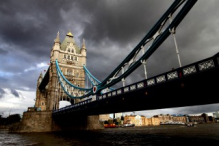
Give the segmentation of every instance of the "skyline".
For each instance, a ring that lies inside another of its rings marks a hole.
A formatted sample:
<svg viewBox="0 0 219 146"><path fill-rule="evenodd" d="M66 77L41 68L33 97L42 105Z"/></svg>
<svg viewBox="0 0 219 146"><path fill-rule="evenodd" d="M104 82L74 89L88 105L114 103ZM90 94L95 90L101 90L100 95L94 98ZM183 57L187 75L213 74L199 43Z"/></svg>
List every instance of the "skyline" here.
<svg viewBox="0 0 219 146"><path fill-rule="evenodd" d="M97 0L92 2L87 0L81 1L70 1L66 0L61 2L48 0L47 2L40 0L27 1L29 0L13 1L9 0L0 2L0 15L3 23L0 24L0 60L2 63L0 69L0 88L8 88L18 90L22 93L28 92L27 98L31 106L34 102L37 79L40 73L48 68L50 52L55 38L58 31L60 32L60 40L62 41L70 29L78 46L81 46L82 39L85 38L87 51L87 66L91 73L101 81L107 77L113 70L129 53L142 38L151 28L172 3L172 0L158 1L154 1L150 0L146 1L141 0L137 2L129 1L103 1ZM177 28L176 37L180 53L181 61L183 66L208 57L212 56L218 52L218 40L219 30L217 27L219 10L217 9L218 1L211 1L211 3L203 0L199 0L183 20ZM161 73L179 67L172 36L170 36L148 60L147 64L148 76L151 77ZM130 76L125 84L130 84L136 81L142 80L144 76L143 68L141 67ZM215 108L213 104L208 106L202 106L195 108L191 107L185 108L188 112L204 110L208 111ZM7 105L6 98L0 98L2 106L0 108ZM172 108L166 110L179 112L179 109Z"/></svg>

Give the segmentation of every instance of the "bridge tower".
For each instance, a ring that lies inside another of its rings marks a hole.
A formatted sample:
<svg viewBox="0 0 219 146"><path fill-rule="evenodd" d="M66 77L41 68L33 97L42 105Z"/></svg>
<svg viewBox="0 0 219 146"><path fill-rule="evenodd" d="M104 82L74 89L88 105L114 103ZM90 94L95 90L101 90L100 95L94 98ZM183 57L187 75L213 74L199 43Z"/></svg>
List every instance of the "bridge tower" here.
<svg viewBox="0 0 219 146"><path fill-rule="evenodd" d="M53 46L51 50L50 61L50 65L47 71L43 77L42 72L39 76L37 83L36 96L35 107L28 107L27 111L23 113L23 117L21 122L17 125L13 126L10 130L14 132L46 132L67 130L92 129L104 129L103 125L100 124L99 119L99 115L89 116L82 115L78 115L77 118L73 117L65 117L71 119L63 120L64 119L55 120L52 116L52 110L59 109L59 101L65 100L71 102L71 104L76 103L80 101L80 99L73 99L67 96L61 88L60 84L59 84L56 70L56 66L55 62L58 61L60 68L66 79L75 85L85 88L85 72L82 65L86 65L86 50L85 41L82 42L81 48L79 48L75 42L73 34L70 32L68 32L61 44L59 38L59 32L55 38ZM78 92L73 90L72 91L71 95L77 96Z"/></svg>
<svg viewBox="0 0 219 146"><path fill-rule="evenodd" d="M63 101L64 100L68 101L72 103L76 103L80 101L80 99L72 99L66 95L59 84L56 72L56 69L55 60L58 60L60 68L61 68L62 72L67 79L73 84L84 88L85 86L85 73L82 65L86 65L86 51L85 40L83 40L81 47L81 49L75 42L74 37L72 33L70 32L67 33L61 44L60 42L59 35L59 31L54 41L54 44L51 50L50 61L50 66L45 75L43 79L42 74L40 74L37 85L36 100L35 107L39 107L42 111L48 110L46 111L52 110L59 109L59 101ZM73 91L73 96L79 94L75 91ZM40 86L44 86L44 88L39 88ZM42 80L44 80L45 81L43 83ZM48 80L47 83L45 80Z"/></svg>

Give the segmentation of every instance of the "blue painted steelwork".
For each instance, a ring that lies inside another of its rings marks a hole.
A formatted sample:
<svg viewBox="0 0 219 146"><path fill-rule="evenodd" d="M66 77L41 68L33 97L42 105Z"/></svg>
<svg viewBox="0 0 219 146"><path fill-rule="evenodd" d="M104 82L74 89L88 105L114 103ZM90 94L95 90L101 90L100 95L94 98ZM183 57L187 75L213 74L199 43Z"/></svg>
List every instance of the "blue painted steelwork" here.
<svg viewBox="0 0 219 146"><path fill-rule="evenodd" d="M88 94L81 96L73 96L67 92L63 84L60 79L60 76L58 76L59 82L61 86L64 91L69 97L74 99L79 98L84 98L88 96L89 96L89 95L91 92L92 91L88 92Z"/></svg>
<svg viewBox="0 0 219 146"><path fill-rule="evenodd" d="M70 86L80 90L86 91L90 91L93 89L91 88L82 88L75 85L69 82L65 77L59 67L58 62L56 59L56 65L57 73L60 73L61 77L65 80L66 84L67 82L69 86L70 84Z"/></svg>
<svg viewBox="0 0 219 146"><path fill-rule="evenodd" d="M98 84L102 83L92 75L86 67L84 64L83 67L85 71L85 72L89 79L93 86L94 85L98 85L94 83L95 80ZM92 78L91 79L91 77L92 77Z"/></svg>
<svg viewBox="0 0 219 146"><path fill-rule="evenodd" d="M186 1L184 0L175 0L171 6L169 8L154 26L148 33L132 51L122 62L104 81L97 86L97 93L101 91L103 89L108 88L114 85L120 81L124 78L125 78L129 75L142 64L142 61L147 60L153 53L163 42L171 33L170 31L175 30L176 28L182 20L190 10L197 1L198 0L187 0L187 1L178 13L173 20L163 32L161 32L161 30L163 26L169 19L172 14ZM144 47L152 38L154 41L152 44L140 59L136 60L138 61L132 61L134 57L135 58L137 53ZM117 76L122 69L127 63L128 65L131 60L132 62L127 70L121 75L117 77Z"/></svg>
<svg viewBox="0 0 219 146"><path fill-rule="evenodd" d="M75 99L78 98L84 98L89 96L89 94L90 96L92 92L92 88L82 88L75 85L69 82L65 77L59 67L58 62L56 59L56 71L58 78L60 84L65 93L71 98ZM85 94L86 95L80 96L74 96L69 93L65 88L62 81L61 80L62 77L63 81L65 81L65 84L66 82L69 86L84 92Z"/></svg>
<svg viewBox="0 0 219 146"><path fill-rule="evenodd" d="M89 78L89 80L91 80L91 76L95 81L99 82L97 86L91 81L93 85L95 85L94 91L92 88L88 88L90 89L78 87L72 84L65 78L60 69L58 65L58 61L56 59L56 64L57 72L58 76L60 74L67 84L77 89L90 92L85 96L77 97L72 97L75 98L83 98L92 94L98 94L104 89L109 88L128 76L129 75L142 64L143 61L148 59L153 53L166 39L171 33L173 30L174 32L176 28L182 20L190 10L196 2L198 0L187 0L187 1L172 21L167 27L164 31L161 31L164 25L169 19L172 15L186 0L175 0L171 6L169 8L154 26L140 42L132 51L115 70L102 82L98 80L85 68L84 67L85 71ZM144 54L136 61L135 58L142 48L143 47L151 40L153 40L152 44ZM117 76L119 73L128 63L130 65L129 66L126 71L119 76ZM157 80L161 80L161 81L165 79L165 77L159 77L161 78ZM64 87L63 84L61 84L64 91L67 92ZM59 81L61 82L60 78L59 76Z"/></svg>
<svg viewBox="0 0 219 146"><path fill-rule="evenodd" d="M101 82L96 78L92 75L86 67L85 64L83 67L87 76L88 76L88 78L92 84L93 85L95 86L96 85L100 84ZM110 91L115 90L114 88L110 87L109 89ZM95 82L99 84L95 84L94 80L95 81L97 81ZM102 95L102 92L101 93Z"/></svg>

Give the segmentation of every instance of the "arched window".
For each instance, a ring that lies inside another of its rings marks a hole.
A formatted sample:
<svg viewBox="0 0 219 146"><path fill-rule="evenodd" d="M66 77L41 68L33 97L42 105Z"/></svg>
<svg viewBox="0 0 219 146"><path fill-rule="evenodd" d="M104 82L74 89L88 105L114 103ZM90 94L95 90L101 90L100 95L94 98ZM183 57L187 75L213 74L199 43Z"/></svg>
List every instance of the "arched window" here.
<svg viewBox="0 0 219 146"><path fill-rule="evenodd" d="M68 52L70 52L70 48L68 48Z"/></svg>
<svg viewBox="0 0 219 146"><path fill-rule="evenodd" d="M72 49L72 53L74 53L74 49Z"/></svg>
<svg viewBox="0 0 219 146"><path fill-rule="evenodd" d="M70 69L67 70L67 75L72 75L72 70Z"/></svg>

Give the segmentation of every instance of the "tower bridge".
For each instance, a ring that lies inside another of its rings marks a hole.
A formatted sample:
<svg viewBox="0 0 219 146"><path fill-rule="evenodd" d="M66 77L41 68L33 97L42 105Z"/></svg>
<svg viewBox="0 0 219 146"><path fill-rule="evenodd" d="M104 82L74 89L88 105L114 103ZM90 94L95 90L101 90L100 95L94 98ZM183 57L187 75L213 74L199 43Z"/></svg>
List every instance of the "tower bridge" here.
<svg viewBox="0 0 219 146"><path fill-rule="evenodd" d="M102 82L92 75L86 67L86 48L84 39L80 49L75 43L73 34L69 31L61 44L58 33L51 50L50 61L50 65L45 75L40 74L37 83L36 99L35 108L41 109L41 111L35 111L31 107L25 114L22 122L23 127L19 129L21 132L34 131L40 132L45 131L53 131L75 129L99 129L103 128L99 123L99 115L120 112L176 107L207 104L218 103L217 92L218 83L219 79L218 75L219 71L219 54L210 57L185 66L181 66L180 56L175 37L176 29L179 24L187 14L196 2L196 0L175 0L163 15L152 28L130 53ZM147 76L146 64L147 60L169 36L173 36L180 68L178 68L149 78ZM138 82L130 85L125 85L125 79L133 73L139 66L143 66L144 70L145 78ZM63 108L59 108L59 101L68 100L72 105ZM91 88L85 86L85 77L91 82L92 86ZM116 89L112 86L122 81L123 87Z"/></svg>

